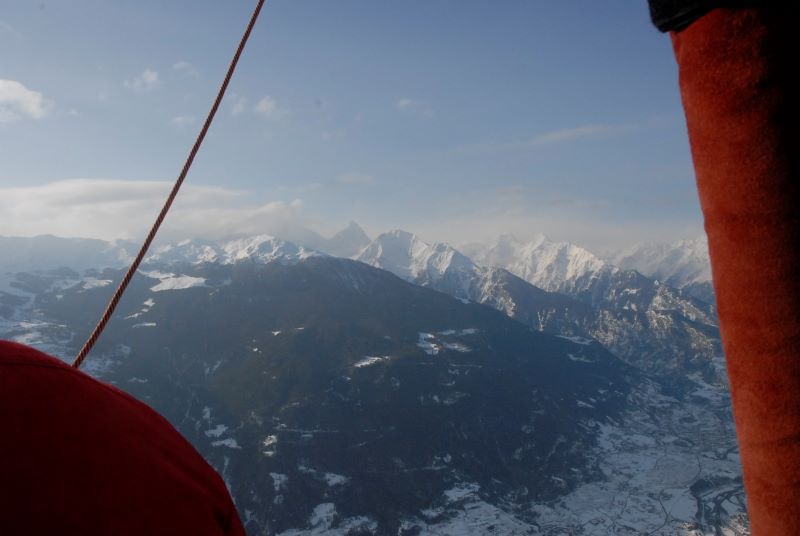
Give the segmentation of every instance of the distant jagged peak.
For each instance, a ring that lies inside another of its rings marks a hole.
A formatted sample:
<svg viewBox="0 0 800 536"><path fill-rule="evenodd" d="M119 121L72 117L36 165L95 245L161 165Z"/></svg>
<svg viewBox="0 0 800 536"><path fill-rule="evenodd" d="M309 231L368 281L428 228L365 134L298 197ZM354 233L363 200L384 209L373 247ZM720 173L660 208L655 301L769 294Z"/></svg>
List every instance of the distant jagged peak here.
<svg viewBox="0 0 800 536"><path fill-rule="evenodd" d="M538 232L529 239L525 240L521 240L510 234L500 235L491 247L504 246L513 247L519 251L530 252L543 249L556 249L566 251L585 256L597 257L587 249L572 242L566 241L559 241L553 240L543 233Z"/></svg>
<svg viewBox="0 0 800 536"><path fill-rule="evenodd" d="M683 238L669 242L659 241L647 241L638 243L615 251L608 257L619 257L644 252L655 254L666 254L672 252L678 252L685 256L689 256L708 257L708 250L707 237L704 235L691 238Z"/></svg>
<svg viewBox="0 0 800 536"><path fill-rule="evenodd" d="M387 238L406 241L410 243L411 241L422 240L415 234L398 228L396 229L392 229L380 234L375 240L377 241L382 240L386 240Z"/></svg>
<svg viewBox="0 0 800 536"><path fill-rule="evenodd" d="M360 245L362 248L371 241L371 239L364 229L359 224L353 220L351 220L346 227L334 234L328 241L329 243L344 242L355 245Z"/></svg>
<svg viewBox="0 0 800 536"><path fill-rule="evenodd" d="M430 246L415 234L401 229L392 229L377 236L369 245L368 249L376 246L382 251L386 249L391 252L395 251L399 252L404 251L410 256L413 249L426 248Z"/></svg>
<svg viewBox="0 0 800 536"><path fill-rule="evenodd" d="M585 276L614 268L587 250L567 242L554 242L541 233L536 234L529 240L523 241L510 234L500 235L489 247L473 244L464 246L465 254L444 242L427 243L409 231L395 229L379 235L357 259L373 266L388 270L408 280L420 280L422 275L427 275L429 279L436 279L447 275L465 277L469 274L481 278L489 278L491 270L498 268L504 269L538 287L550 291L562 291L565 285Z"/></svg>
<svg viewBox="0 0 800 536"><path fill-rule="evenodd" d="M651 242L639 244L615 252L607 257L610 262L624 269L634 269L647 276L657 278L679 288L696 283L707 283L711 281L711 274L707 241L705 236L678 240L670 243L662 242Z"/></svg>
<svg viewBox="0 0 800 536"><path fill-rule="evenodd" d="M215 242L199 239L185 239L178 242L165 244L157 246L146 258L146 262L171 264L173 263L186 262L194 264L205 262L217 262L222 255L221 247Z"/></svg>
<svg viewBox="0 0 800 536"><path fill-rule="evenodd" d="M407 279L416 277L420 269L420 260L431 247L414 234L400 229L394 229L381 234L365 247L357 259L362 262L380 268L385 269Z"/></svg>
<svg viewBox="0 0 800 536"><path fill-rule="evenodd" d="M316 242L312 243L306 244L316 250L321 251L333 256L347 258L355 258L370 243L371 239L359 224L351 219L347 226L337 232L329 238L319 238Z"/></svg>
<svg viewBox="0 0 800 536"><path fill-rule="evenodd" d="M418 279L421 275L425 274L434 279L454 270L465 270L470 271L477 270L477 266L467 257L448 244L441 242L430 243L426 242L413 233L399 229L395 229L381 234L367 246L357 258L361 262L390 271L406 279Z"/></svg>
<svg viewBox="0 0 800 536"><path fill-rule="evenodd" d="M325 255L319 252L267 234L253 236L232 240L221 245L225 255L224 263L233 263L248 260L256 262L270 262L274 261L289 262L294 262L311 257Z"/></svg>
<svg viewBox="0 0 800 536"><path fill-rule="evenodd" d="M207 263L230 264L246 261L265 263L276 261L288 263L295 262L313 256L324 255L316 251L276 237L268 234L259 235L231 238L220 241L214 241L199 239L182 240L178 242L170 243L157 247L153 253L146 258L146 263L157 264L198 264Z"/></svg>
<svg viewBox="0 0 800 536"><path fill-rule="evenodd" d="M335 234L334 236L346 234L358 234L367 237L366 233L360 225L354 220L350 220L346 227Z"/></svg>
<svg viewBox="0 0 800 536"><path fill-rule="evenodd" d="M373 242L384 244L386 245L391 244L400 247L405 247L410 255L416 257L423 255L431 254L446 255L452 257L460 257L467 258L446 242L427 242L415 234L401 229L394 229L378 236Z"/></svg>
<svg viewBox="0 0 800 536"><path fill-rule="evenodd" d="M586 249L569 242L560 242L552 241L542 233L538 233L529 240L521 240L510 234L501 235L487 246L469 245L468 252L476 262L483 265L504 268L538 287L551 291L561 291L566 284L588 275L607 270L614 270L607 263Z"/></svg>

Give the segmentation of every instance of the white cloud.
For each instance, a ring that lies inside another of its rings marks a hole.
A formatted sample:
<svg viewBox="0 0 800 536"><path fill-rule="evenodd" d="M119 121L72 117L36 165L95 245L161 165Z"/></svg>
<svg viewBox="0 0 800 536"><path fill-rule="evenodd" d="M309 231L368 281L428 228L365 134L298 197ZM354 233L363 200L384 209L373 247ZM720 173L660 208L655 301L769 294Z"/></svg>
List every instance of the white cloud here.
<svg viewBox="0 0 800 536"><path fill-rule="evenodd" d="M232 103L231 112L232 115L236 116L241 114L246 110L247 100L244 96L233 94L231 96Z"/></svg>
<svg viewBox="0 0 800 536"><path fill-rule="evenodd" d="M172 65L172 69L183 74L187 76L194 77L199 77L199 72L197 68L189 62L181 60Z"/></svg>
<svg viewBox="0 0 800 536"><path fill-rule="evenodd" d="M140 239L148 229L163 203L173 183L165 181L142 181L99 179L74 179L49 183L40 186L0 188L0 236L32 236L42 234L50 234L108 239L121 238ZM289 221L296 221L302 216L303 200L253 202L253 194L219 187L195 186L187 184L182 189L159 235L163 239L171 240L195 237L219 238L237 233L260 234Z"/></svg>
<svg viewBox="0 0 800 536"><path fill-rule="evenodd" d="M31 90L18 81L0 79L0 123L10 123L18 120L22 118L41 119L47 116L52 106L52 102L47 99L39 92Z"/></svg>
<svg viewBox="0 0 800 536"><path fill-rule="evenodd" d="M266 118L276 118L280 113L280 111L276 100L269 96L265 96L257 102L254 108L255 112Z"/></svg>
<svg viewBox="0 0 800 536"><path fill-rule="evenodd" d="M170 121L171 124L178 127L190 126L195 123L195 116L182 115L180 116L173 117Z"/></svg>
<svg viewBox="0 0 800 536"><path fill-rule="evenodd" d="M147 92L152 91L160 87L161 81L157 71L148 68L132 79L124 82L125 87L138 91Z"/></svg>
<svg viewBox="0 0 800 536"><path fill-rule="evenodd" d="M395 107L399 110L427 117L431 117L433 115L433 111L425 102L405 97L395 101Z"/></svg>

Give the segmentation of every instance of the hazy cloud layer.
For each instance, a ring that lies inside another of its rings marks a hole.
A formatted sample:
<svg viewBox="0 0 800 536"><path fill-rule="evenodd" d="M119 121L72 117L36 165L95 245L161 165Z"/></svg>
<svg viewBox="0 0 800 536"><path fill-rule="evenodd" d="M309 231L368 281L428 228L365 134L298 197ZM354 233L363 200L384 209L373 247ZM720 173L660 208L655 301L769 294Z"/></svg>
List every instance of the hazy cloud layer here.
<svg viewBox="0 0 800 536"><path fill-rule="evenodd" d="M172 184L165 181L145 181L90 179L73 179L29 187L0 188L0 236L32 236L42 234L110 239L120 238L137 239L142 237L159 211ZM302 208L302 200L253 202L252 195L224 188L186 185L182 190L160 233L162 239L176 239L196 237L218 238L234 234L257 234L267 232L269 228L300 219Z"/></svg>
<svg viewBox="0 0 800 536"><path fill-rule="evenodd" d="M385 220L379 216L359 218L357 214L349 214L374 235L395 228L402 228L419 234L428 241L446 241L456 245L489 241L500 234L511 233L523 240L541 232L558 241L570 241L600 253L647 241L673 241L677 238L691 238L702 235L702 222L677 219L637 223L618 221L606 216L610 203L602 200L543 198L532 206L524 198L523 192L512 187L493 190L473 193L482 200L478 209L470 196L448 201L441 200L440 210L401 221ZM142 238L160 209L172 184L165 181L144 181L89 179L75 179L28 187L0 188L0 236L32 236L42 234L109 239L124 238L137 240ZM309 225L314 230L328 235L338 230L345 220L327 221L312 203L307 210L301 200L258 200L253 193L217 187L187 185L182 190L159 235L162 240L197 238L217 239L236 234L252 235L272 232L290 225ZM335 182L363 186L366 176L352 175Z"/></svg>
<svg viewBox="0 0 800 536"><path fill-rule="evenodd" d="M437 211L428 211L410 221L384 221L375 226L373 222L363 222L370 232L377 233L396 227L404 227L430 241L444 241L457 245L473 242L489 242L500 235L510 233L521 239L530 239L540 232L557 241L567 241L586 247L594 252L601 253L644 242L671 242L679 238L694 238L703 234L701 218L689 219L681 217L662 218L632 223L615 217L615 202L605 199L566 197L543 192L533 197L523 187L506 187L492 190L478 190L440 200Z"/></svg>
<svg viewBox="0 0 800 536"><path fill-rule="evenodd" d="M553 144L567 143L585 139L599 138L623 135L637 130L640 126L632 124L587 124L574 127L564 128L541 133L529 139L506 141L489 141L469 145L463 148L469 151L488 152L530 150Z"/></svg>

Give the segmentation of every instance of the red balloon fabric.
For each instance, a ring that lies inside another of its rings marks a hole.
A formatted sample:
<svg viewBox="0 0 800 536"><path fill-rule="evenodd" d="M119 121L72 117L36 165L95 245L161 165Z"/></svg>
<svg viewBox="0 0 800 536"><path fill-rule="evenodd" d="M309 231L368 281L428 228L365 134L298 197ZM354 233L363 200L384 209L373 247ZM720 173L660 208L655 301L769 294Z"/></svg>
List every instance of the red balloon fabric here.
<svg viewBox="0 0 800 536"><path fill-rule="evenodd" d="M224 482L189 443L162 417L150 408L118 389L100 382L52 357L17 343L0 341L0 534L107 535L176 535L241 536L245 533Z"/></svg>
<svg viewBox="0 0 800 536"><path fill-rule="evenodd" d="M705 219L722 339L726 356L753 535L800 535L800 166L800 84L797 69L795 7L790 3L765 3L764 7L753 9L716 9L672 36L701 204Z"/></svg>

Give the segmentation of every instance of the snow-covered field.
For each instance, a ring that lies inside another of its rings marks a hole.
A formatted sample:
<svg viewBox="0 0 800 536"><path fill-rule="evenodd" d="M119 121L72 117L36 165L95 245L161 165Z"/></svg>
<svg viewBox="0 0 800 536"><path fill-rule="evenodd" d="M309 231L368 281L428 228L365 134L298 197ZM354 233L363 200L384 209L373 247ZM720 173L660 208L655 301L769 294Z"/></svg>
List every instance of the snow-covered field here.
<svg viewBox="0 0 800 536"><path fill-rule="evenodd" d="M655 386L650 383L630 397L630 410L622 421L614 425L587 423L598 431L598 446L594 455L604 475L604 480L583 485L553 503L534 506L542 534L581 534L592 535L621 534L684 535L697 536L709 534L740 535L749 534L745 511L745 496L741 480L740 464L727 395L723 387L702 385L683 402L661 394Z"/></svg>

